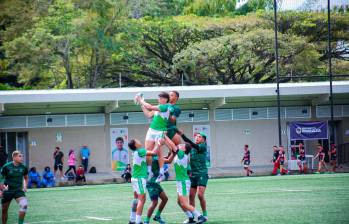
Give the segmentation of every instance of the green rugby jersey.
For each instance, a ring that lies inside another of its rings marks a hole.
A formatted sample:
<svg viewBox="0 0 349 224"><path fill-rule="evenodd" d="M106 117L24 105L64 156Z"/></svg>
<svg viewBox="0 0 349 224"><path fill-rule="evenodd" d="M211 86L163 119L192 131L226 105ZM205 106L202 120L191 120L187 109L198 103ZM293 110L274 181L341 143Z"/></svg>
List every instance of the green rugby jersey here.
<svg viewBox="0 0 349 224"><path fill-rule="evenodd" d="M197 144L198 148L192 148L191 152L190 153L190 164L192 175L198 175L207 174L208 172L206 164L207 152L207 147L206 143L201 143L203 144Z"/></svg>
<svg viewBox="0 0 349 224"><path fill-rule="evenodd" d="M159 175L160 171L160 169L158 161L158 157L156 156L154 156L152 162L151 170L152 170L153 175L149 181L149 182L154 183L156 183L156 180Z"/></svg>
<svg viewBox="0 0 349 224"><path fill-rule="evenodd" d="M178 153L175 158L174 163L176 178L177 181L182 181L189 180L189 177L187 173L189 161L189 159L188 155L186 155L184 151L180 150L179 149Z"/></svg>
<svg viewBox="0 0 349 224"><path fill-rule="evenodd" d="M177 118L180 116L181 112L181 110L178 105L174 104L173 106L171 103L170 108L170 112L171 110L170 116L175 116ZM172 121L173 120L169 120L167 128L170 129L176 129L176 120Z"/></svg>
<svg viewBox="0 0 349 224"><path fill-rule="evenodd" d="M4 179L4 184L7 185L8 185L9 189L7 190L13 191L22 190L23 188L23 178L28 174L28 170L27 167L22 164L15 166L13 162L8 162L2 167L1 174Z"/></svg>
<svg viewBox="0 0 349 224"><path fill-rule="evenodd" d="M133 153L133 172L132 177L135 178L147 178L147 173L146 154L146 149L142 148L140 148Z"/></svg>
<svg viewBox="0 0 349 224"><path fill-rule="evenodd" d="M150 125L150 129L151 128L158 131L166 131L167 129L168 122L171 111L173 111L173 107L172 107L168 104L161 104L158 106L160 111L155 111L153 119Z"/></svg>

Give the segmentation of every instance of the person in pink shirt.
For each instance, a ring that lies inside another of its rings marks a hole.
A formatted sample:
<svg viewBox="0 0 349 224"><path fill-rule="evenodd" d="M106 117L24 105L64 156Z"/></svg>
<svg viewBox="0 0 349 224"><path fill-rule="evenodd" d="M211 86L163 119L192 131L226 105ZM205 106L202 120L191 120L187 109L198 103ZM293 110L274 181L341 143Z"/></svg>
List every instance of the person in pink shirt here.
<svg viewBox="0 0 349 224"><path fill-rule="evenodd" d="M74 172L75 177L76 175L76 160L75 153L73 149L70 149L68 157L68 163L69 167L67 171L65 173L65 177L72 168Z"/></svg>

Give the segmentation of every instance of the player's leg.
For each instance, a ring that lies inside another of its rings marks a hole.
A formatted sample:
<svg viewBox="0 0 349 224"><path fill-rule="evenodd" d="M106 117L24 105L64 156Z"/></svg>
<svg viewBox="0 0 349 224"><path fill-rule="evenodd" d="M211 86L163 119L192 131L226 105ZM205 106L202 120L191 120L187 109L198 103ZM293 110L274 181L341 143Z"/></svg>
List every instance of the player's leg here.
<svg viewBox="0 0 349 224"><path fill-rule="evenodd" d="M194 176L191 176L190 179L191 185L189 195L189 202L191 206L195 207L195 199L197 191L198 183L198 178Z"/></svg>
<svg viewBox="0 0 349 224"><path fill-rule="evenodd" d="M207 212L206 203L205 194L206 186L198 186L197 190L198 194L198 198L200 202L200 205L202 209L203 217L204 215L207 219Z"/></svg>
<svg viewBox="0 0 349 224"><path fill-rule="evenodd" d="M322 161L323 165L323 166L326 170L327 173L329 170L327 166L325 161Z"/></svg>
<svg viewBox="0 0 349 224"><path fill-rule="evenodd" d="M24 222L24 220L26 213L28 205L28 202L26 197L24 196L22 197L16 198L16 200L19 206L19 209L18 224L23 224Z"/></svg>
<svg viewBox="0 0 349 224"><path fill-rule="evenodd" d="M206 222L206 218L203 217L195 208L196 207L191 206L189 203L188 193L190 193L190 181L189 180L185 181L177 181L177 186L178 202L183 211L187 211L185 212L189 219L188 218L189 223L194 220L192 219L197 217L198 221L197 223L201 223ZM193 217L190 217L192 213Z"/></svg>
<svg viewBox="0 0 349 224"><path fill-rule="evenodd" d="M319 161L318 165L318 169L317 172L320 173L322 168L322 161Z"/></svg>
<svg viewBox="0 0 349 224"><path fill-rule="evenodd" d="M158 140L155 147L158 147L159 149L157 154L159 167L159 175L157 179L156 178L156 182L158 182L158 183L164 180L165 177L164 172L164 156L163 154L162 143L159 141Z"/></svg>
<svg viewBox="0 0 349 224"><path fill-rule="evenodd" d="M57 164L54 164L54 177L56 177L56 175L58 168Z"/></svg>
<svg viewBox="0 0 349 224"><path fill-rule="evenodd" d="M272 175L276 175L277 173L278 167L278 163L276 162L274 162L274 167L273 168Z"/></svg>
<svg viewBox="0 0 349 224"><path fill-rule="evenodd" d="M176 145L178 145L182 143L181 138L179 134L175 133L173 137L171 138L172 142Z"/></svg>
<svg viewBox="0 0 349 224"><path fill-rule="evenodd" d="M134 224L136 220L136 212L138 201L138 197L137 192L134 191L134 199L132 200L131 207L130 217L129 224Z"/></svg>
<svg viewBox="0 0 349 224"><path fill-rule="evenodd" d="M161 201L156 212L155 216L153 220L159 222L161 224L166 222L161 218L161 214L166 205L168 201L168 198L165 192L163 191L161 191L161 194L160 192L159 196L161 200Z"/></svg>
<svg viewBox="0 0 349 224"><path fill-rule="evenodd" d="M143 209L146 199L146 191L145 193L146 187L146 180L143 178L134 178L132 182L134 189L137 193L137 198L138 200L136 212L136 224L142 222L141 216L142 216Z"/></svg>
<svg viewBox="0 0 349 224"><path fill-rule="evenodd" d="M297 164L299 168L299 173L301 174L303 171L302 161L301 160L297 160Z"/></svg>
<svg viewBox="0 0 349 224"><path fill-rule="evenodd" d="M150 223L150 219L155 209L158 204L158 198L154 199L156 198L152 199L151 197L151 203L149 207L147 212L147 216L145 220L145 224Z"/></svg>
<svg viewBox="0 0 349 224"><path fill-rule="evenodd" d="M5 224L7 223L8 215L8 211L11 201L12 200L8 201L4 201L4 197L2 200L2 223Z"/></svg>
<svg viewBox="0 0 349 224"><path fill-rule="evenodd" d="M249 171L247 166L245 165L244 164L244 169L246 173L246 176L249 176Z"/></svg>
<svg viewBox="0 0 349 224"><path fill-rule="evenodd" d="M332 161L332 171L335 172L336 170L336 165L337 167L336 160L332 160L331 163Z"/></svg>
<svg viewBox="0 0 349 224"><path fill-rule="evenodd" d="M147 169L149 176L150 179L153 175L151 168L152 160L152 156L146 156ZM155 141L150 139L148 141L146 138L145 144L145 148L147 151L151 151L153 150L155 145Z"/></svg>
<svg viewBox="0 0 349 224"><path fill-rule="evenodd" d="M59 164L58 167L60 174L60 178L63 179L63 164Z"/></svg>
<svg viewBox="0 0 349 224"><path fill-rule="evenodd" d="M161 213L165 207L168 201L168 197L164 191L162 191L159 196L161 200L161 202L158 208L159 213L159 217Z"/></svg>

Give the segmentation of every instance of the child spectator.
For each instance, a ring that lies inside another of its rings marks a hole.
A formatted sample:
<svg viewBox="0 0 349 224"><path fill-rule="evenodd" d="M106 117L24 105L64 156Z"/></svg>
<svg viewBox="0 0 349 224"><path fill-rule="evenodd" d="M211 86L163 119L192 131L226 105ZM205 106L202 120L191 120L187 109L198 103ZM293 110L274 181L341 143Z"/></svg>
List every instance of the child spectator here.
<svg viewBox="0 0 349 224"><path fill-rule="evenodd" d="M28 184L28 188L32 188L32 187L34 183L39 189L41 186L40 174L37 172L35 167L32 167L30 170L28 175L29 179Z"/></svg>
<svg viewBox="0 0 349 224"><path fill-rule="evenodd" d="M77 170L76 173L76 183L83 181L81 182L85 183L86 182L86 178L84 174L85 172L84 168L82 168L84 167L80 165Z"/></svg>
<svg viewBox="0 0 349 224"><path fill-rule="evenodd" d="M131 168L130 164L127 164L127 165L121 176L123 179L124 177L125 182L130 183L131 181Z"/></svg>
<svg viewBox="0 0 349 224"><path fill-rule="evenodd" d="M45 167L45 168L42 175L42 187L54 187L55 185L55 181L54 174L50 171L50 167Z"/></svg>

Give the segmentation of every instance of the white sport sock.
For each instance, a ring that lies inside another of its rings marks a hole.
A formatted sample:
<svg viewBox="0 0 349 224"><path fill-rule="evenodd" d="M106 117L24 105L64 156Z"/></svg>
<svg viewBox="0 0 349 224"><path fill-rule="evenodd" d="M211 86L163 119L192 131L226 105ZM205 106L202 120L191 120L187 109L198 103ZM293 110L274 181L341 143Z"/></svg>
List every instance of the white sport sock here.
<svg viewBox="0 0 349 224"><path fill-rule="evenodd" d="M189 211L186 211L185 214L186 214L188 218L193 218L193 214Z"/></svg>
<svg viewBox="0 0 349 224"><path fill-rule="evenodd" d="M140 215L136 215L136 223L141 223L142 221L141 216Z"/></svg>
<svg viewBox="0 0 349 224"><path fill-rule="evenodd" d="M193 212L193 213L196 218L200 216L201 214L195 209Z"/></svg>
<svg viewBox="0 0 349 224"><path fill-rule="evenodd" d="M147 166L148 174L151 175L153 174L151 167L152 168L151 166Z"/></svg>
<svg viewBox="0 0 349 224"><path fill-rule="evenodd" d="M160 168L160 174L164 174L164 169L162 168L164 167Z"/></svg>
<svg viewBox="0 0 349 224"><path fill-rule="evenodd" d="M131 212L130 216L130 220L128 221L135 222L136 218L136 212Z"/></svg>

